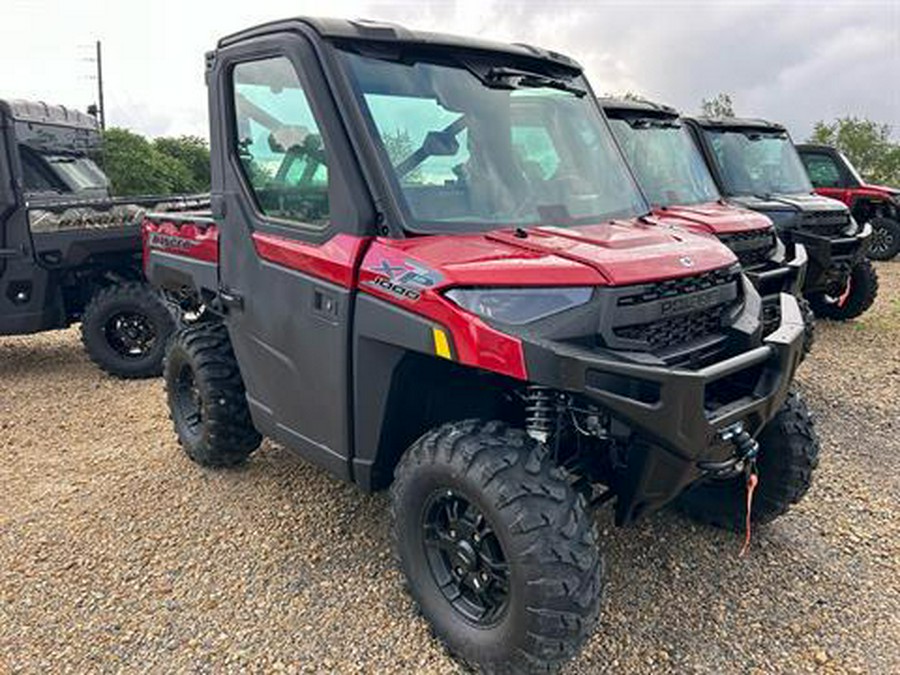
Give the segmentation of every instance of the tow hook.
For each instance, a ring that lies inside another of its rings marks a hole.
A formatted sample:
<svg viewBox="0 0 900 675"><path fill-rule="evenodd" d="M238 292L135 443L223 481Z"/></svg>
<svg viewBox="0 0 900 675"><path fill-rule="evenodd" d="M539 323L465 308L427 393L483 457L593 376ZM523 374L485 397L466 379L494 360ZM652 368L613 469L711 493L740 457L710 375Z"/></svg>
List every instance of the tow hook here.
<svg viewBox="0 0 900 675"><path fill-rule="evenodd" d="M704 471L718 477L723 477L744 472L752 465L754 465L759 451L759 446L757 442L744 427L743 422L737 422L719 432L720 439L725 442L731 442L735 449L735 456L720 462L698 462L697 467Z"/></svg>
<svg viewBox="0 0 900 675"><path fill-rule="evenodd" d="M745 536L739 557L744 557L749 550L751 538L753 497L759 482L757 467L757 458L759 451L759 444L745 429L743 423L738 422L720 431L719 436L723 441L733 443L736 456L724 462L704 462L698 463L698 467L718 477L727 477L738 474L744 474L746 486Z"/></svg>

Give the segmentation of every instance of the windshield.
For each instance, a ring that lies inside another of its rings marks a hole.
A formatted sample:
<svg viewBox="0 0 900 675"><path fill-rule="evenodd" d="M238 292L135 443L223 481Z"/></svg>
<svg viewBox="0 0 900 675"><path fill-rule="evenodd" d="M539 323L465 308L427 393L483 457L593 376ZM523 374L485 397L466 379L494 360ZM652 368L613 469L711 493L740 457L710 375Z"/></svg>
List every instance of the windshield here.
<svg viewBox="0 0 900 675"><path fill-rule="evenodd" d="M413 229L430 232L476 230L507 226L582 224L645 213L646 207L593 101L586 95L580 78L570 81L495 66L476 76L475 68L422 61L411 64L374 59L346 52L342 54L390 169Z"/></svg>
<svg viewBox="0 0 900 675"><path fill-rule="evenodd" d="M699 204L718 200L720 196L708 168L687 130L676 120L645 118L615 119L609 120L613 131L651 204L661 206Z"/></svg>
<svg viewBox="0 0 900 675"><path fill-rule="evenodd" d="M795 194L812 192L813 188L796 150L786 133L774 131L703 129L703 133L712 148L712 154L728 192L735 195L754 195L767 197L773 194Z"/></svg>

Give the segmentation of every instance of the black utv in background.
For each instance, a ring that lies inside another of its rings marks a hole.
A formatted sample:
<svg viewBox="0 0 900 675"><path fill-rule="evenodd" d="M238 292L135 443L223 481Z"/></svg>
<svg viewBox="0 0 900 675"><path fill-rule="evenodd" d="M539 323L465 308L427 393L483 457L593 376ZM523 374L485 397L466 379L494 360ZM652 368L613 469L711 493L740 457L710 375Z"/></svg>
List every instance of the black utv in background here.
<svg viewBox="0 0 900 675"><path fill-rule="evenodd" d="M94 118L63 107L19 101L0 101L0 335L28 334L67 327L81 320L83 341L90 357L104 370L121 377L144 377L160 374L165 340L174 327L173 316L156 292L144 283L141 267L140 219L147 208L166 211L198 207L207 204L208 197L152 197L111 199L108 180L94 160L100 151L101 138Z"/></svg>
<svg viewBox="0 0 900 675"><path fill-rule="evenodd" d="M801 242L807 250L809 263L803 291L817 316L839 320L848 320L859 316L871 306L877 294L878 284L876 272L866 257L871 231L869 224L857 225L844 203L816 194L786 129L780 124L758 119L718 118L685 118L723 195L732 203L764 213L773 221L783 241L789 245Z"/></svg>

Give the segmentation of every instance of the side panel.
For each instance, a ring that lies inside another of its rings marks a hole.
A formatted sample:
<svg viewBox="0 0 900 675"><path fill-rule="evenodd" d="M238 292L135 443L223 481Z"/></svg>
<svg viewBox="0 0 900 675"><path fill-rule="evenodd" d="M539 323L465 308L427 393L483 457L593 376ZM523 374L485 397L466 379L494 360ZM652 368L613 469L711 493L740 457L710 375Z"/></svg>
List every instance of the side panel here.
<svg viewBox="0 0 900 675"><path fill-rule="evenodd" d="M174 292L187 291L204 303L216 295L219 287L218 262L218 228L211 219L186 220L162 217L145 220L142 227L143 245L143 261L145 276L155 286Z"/></svg>

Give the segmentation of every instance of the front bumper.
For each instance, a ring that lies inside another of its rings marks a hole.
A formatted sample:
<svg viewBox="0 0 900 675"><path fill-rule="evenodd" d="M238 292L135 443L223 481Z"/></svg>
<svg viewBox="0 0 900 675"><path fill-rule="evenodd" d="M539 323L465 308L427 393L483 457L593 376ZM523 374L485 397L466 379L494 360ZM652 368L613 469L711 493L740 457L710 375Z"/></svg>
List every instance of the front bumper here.
<svg viewBox="0 0 900 675"><path fill-rule="evenodd" d="M835 275L846 276L849 272L867 253L872 229L870 223L865 223L856 234L837 237L824 236L805 229L792 230L790 235L792 243L802 245L806 248L809 258L809 264L803 291L807 294L825 291L829 282Z"/></svg>
<svg viewBox="0 0 900 675"><path fill-rule="evenodd" d="M802 243L792 246L792 256L781 242L764 265L742 269L760 295L764 303L773 302L779 302L779 295L784 292L793 295L799 295L804 284L809 257L806 248Z"/></svg>
<svg viewBox="0 0 900 675"><path fill-rule="evenodd" d="M622 482L617 486L617 520L623 524L672 500L686 487L705 475L697 463L726 461L735 454L732 445L721 442L721 431L740 421L751 435L757 435L783 404L802 356L804 324L796 298L784 292L780 295L780 325L764 339L761 345L697 370L646 365L601 355L559 343L526 340L525 351L530 373L541 373L534 383L578 394L596 403L630 428L640 443L632 444Z"/></svg>
<svg viewBox="0 0 900 675"><path fill-rule="evenodd" d="M761 297L763 305L763 315L764 335L777 329L780 324L780 294L787 293L799 297L804 286L808 262L808 255L804 244L796 244L791 247L793 255L789 255L787 247L779 241L778 245L769 258L764 264L742 270Z"/></svg>

